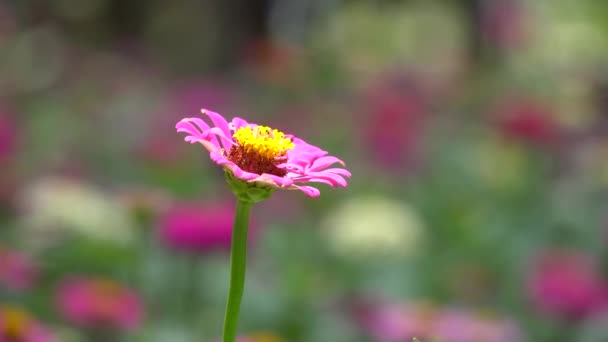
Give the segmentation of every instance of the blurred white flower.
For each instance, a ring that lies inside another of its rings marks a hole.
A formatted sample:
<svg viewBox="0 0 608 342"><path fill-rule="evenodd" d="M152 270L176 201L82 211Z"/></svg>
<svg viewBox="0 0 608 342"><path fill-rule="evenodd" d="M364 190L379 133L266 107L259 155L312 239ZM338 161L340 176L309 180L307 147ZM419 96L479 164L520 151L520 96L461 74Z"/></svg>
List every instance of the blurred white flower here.
<svg viewBox="0 0 608 342"><path fill-rule="evenodd" d="M133 232L133 224L126 208L122 207L109 195L91 185L73 180L60 178L43 178L27 187L21 195L21 202L23 210L22 225L22 230L29 242L45 244L61 238L66 233L72 231L94 239L125 243L131 240Z"/></svg>
<svg viewBox="0 0 608 342"><path fill-rule="evenodd" d="M401 201L383 197L366 196L351 199L332 211L322 224L323 230L327 235L327 241L333 251L342 256L366 257L397 256L409 256L417 251L423 237L423 226L414 208Z"/></svg>

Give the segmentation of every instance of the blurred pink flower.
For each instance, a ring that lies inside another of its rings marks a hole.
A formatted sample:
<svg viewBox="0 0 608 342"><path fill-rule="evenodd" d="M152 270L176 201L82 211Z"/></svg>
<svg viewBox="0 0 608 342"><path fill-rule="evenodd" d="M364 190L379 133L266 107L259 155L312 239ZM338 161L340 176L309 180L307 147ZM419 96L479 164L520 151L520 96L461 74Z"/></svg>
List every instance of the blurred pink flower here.
<svg viewBox="0 0 608 342"><path fill-rule="evenodd" d="M491 0L489 1L483 1L481 25L485 38L499 48L514 48L519 46L527 39L526 24L525 5L519 0Z"/></svg>
<svg viewBox="0 0 608 342"><path fill-rule="evenodd" d="M558 142L560 131L559 125L554 118L551 110L543 104L530 100L517 100L504 104L496 111L500 121L500 129L506 137L540 147L553 145Z"/></svg>
<svg viewBox="0 0 608 342"><path fill-rule="evenodd" d="M365 103L366 117L360 124L362 137L368 147L373 161L381 164L386 167L391 168L412 167L418 162L423 134L423 125L428 109L423 94L413 79L403 77L395 79L383 79L365 92Z"/></svg>
<svg viewBox="0 0 608 342"><path fill-rule="evenodd" d="M0 285L9 289L20 291L28 289L34 284L38 274L38 269L34 262L26 255L0 246Z"/></svg>
<svg viewBox="0 0 608 342"><path fill-rule="evenodd" d="M0 164L7 161L14 154L16 146L16 140L17 136L15 123L11 119L6 110L0 107Z"/></svg>
<svg viewBox="0 0 608 342"><path fill-rule="evenodd" d="M161 219L160 235L164 244L175 250L196 253L206 253L218 250L230 250L234 209L233 205L223 204L204 205L204 204L187 203L176 205L169 209ZM250 239L254 235L250 233ZM252 226L252 233L255 231Z"/></svg>
<svg viewBox="0 0 608 342"><path fill-rule="evenodd" d="M545 252L534 260L531 271L528 277L528 288L531 299L541 310L562 317L575 320L584 318L596 312L606 306L606 282L601 278L596 265L592 259L586 255L575 251L553 250Z"/></svg>
<svg viewBox="0 0 608 342"><path fill-rule="evenodd" d="M490 316L476 315L466 310L456 309L449 309L443 311L434 325L432 333L436 340L448 342L468 342L472 341L495 342L512 342L523 341L521 333L515 322Z"/></svg>
<svg viewBox="0 0 608 342"><path fill-rule="evenodd" d="M429 332L433 321L437 313L434 307L425 305L415 305L387 304L369 308L365 310L363 315L359 317L359 322L364 329L378 342L393 342L410 341L413 337L422 338L429 338Z"/></svg>
<svg viewBox="0 0 608 342"><path fill-rule="evenodd" d="M327 152L292 135L286 135L269 127L250 123L241 118L236 117L229 123L219 114L202 108L201 112L210 119L213 125L209 126L207 122L199 118L183 118L176 126L178 132L188 133L185 140L191 143L201 143L210 153L210 158L217 164L223 167L229 175L243 182L253 185L260 185L276 189L295 190L300 190L310 197L319 197L320 191L315 187L299 184L324 183L334 187L338 186L347 187L346 178L351 176L350 172L343 168L329 167L337 163L344 165L341 160L333 156L329 156Z"/></svg>
<svg viewBox="0 0 608 342"><path fill-rule="evenodd" d="M143 304L137 294L133 291L112 280L103 278L82 278L78 277L64 280L58 288L56 295L56 302L58 309L67 321L83 328L89 328L127 331L137 329L142 321L143 315Z"/></svg>
<svg viewBox="0 0 608 342"><path fill-rule="evenodd" d="M57 341L51 333L37 321L26 312L20 309L11 307L0 307L0 342L52 342Z"/></svg>
<svg viewBox="0 0 608 342"><path fill-rule="evenodd" d="M469 310L436 307L428 304L399 304L391 303L371 306L358 317L359 323L377 342L395 342L410 341L415 337L422 341L461 342L481 341L486 342L517 342L523 340L519 329L512 321L498 318L481 316Z"/></svg>

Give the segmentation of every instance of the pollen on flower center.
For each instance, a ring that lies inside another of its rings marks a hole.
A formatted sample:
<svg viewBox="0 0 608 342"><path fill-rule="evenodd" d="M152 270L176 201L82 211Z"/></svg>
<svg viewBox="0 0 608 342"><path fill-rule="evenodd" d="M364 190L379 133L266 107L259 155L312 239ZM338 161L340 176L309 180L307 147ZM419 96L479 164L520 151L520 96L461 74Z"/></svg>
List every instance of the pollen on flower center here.
<svg viewBox="0 0 608 342"><path fill-rule="evenodd" d="M245 171L259 174L266 173L281 176L285 175L286 171L275 166L282 162L288 150L293 149L295 145L291 139L285 137L284 133L266 126L259 126L253 127L249 126L238 128L232 137L237 144L231 148L227 157Z"/></svg>

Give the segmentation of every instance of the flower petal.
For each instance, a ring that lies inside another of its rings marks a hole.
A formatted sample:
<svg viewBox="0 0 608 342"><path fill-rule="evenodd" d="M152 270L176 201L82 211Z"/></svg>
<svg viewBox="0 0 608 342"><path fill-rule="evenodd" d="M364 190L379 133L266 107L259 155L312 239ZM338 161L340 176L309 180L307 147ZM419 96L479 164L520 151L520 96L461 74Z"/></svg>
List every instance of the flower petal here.
<svg viewBox="0 0 608 342"><path fill-rule="evenodd" d="M341 176L333 173L327 172L308 172L304 177L294 178L294 181L299 183L308 181L309 182L321 182L329 184L333 187L338 186L346 187L347 183L345 179Z"/></svg>
<svg viewBox="0 0 608 342"><path fill-rule="evenodd" d="M210 128L202 119L198 118L185 118L176 124L177 131L187 133L196 138L197 139L193 139L186 136L185 140L191 143L198 142L202 142L198 139L203 139L209 141L215 145L219 147L219 143L218 139L214 136L209 137L209 132Z"/></svg>
<svg viewBox="0 0 608 342"><path fill-rule="evenodd" d="M347 177L351 177L352 175L348 170L340 168L331 168L323 170L323 172L329 172L342 175Z"/></svg>
<svg viewBox="0 0 608 342"><path fill-rule="evenodd" d="M279 187L286 187L290 186L294 183L293 179L286 177L282 177L270 174L268 174L264 173L256 179L253 181L260 181L266 183L271 182L271 186L272 185Z"/></svg>
<svg viewBox="0 0 608 342"><path fill-rule="evenodd" d="M297 186L295 187L305 193L308 197L314 198L318 198L320 196L320 192L317 188L310 186Z"/></svg>
<svg viewBox="0 0 608 342"><path fill-rule="evenodd" d="M333 156L325 156L315 160L312 164L309 169L311 171L318 171L336 163L339 163L344 166L345 165L343 161Z"/></svg>
<svg viewBox="0 0 608 342"><path fill-rule="evenodd" d="M236 145L231 139L224 135L223 131L217 127L210 128L207 132L215 135L219 137L223 147L226 151L229 151L232 146Z"/></svg>
<svg viewBox="0 0 608 342"><path fill-rule="evenodd" d="M242 127L246 127L246 126L250 125L247 121L239 117L234 117L229 125L229 126L231 130L235 131Z"/></svg>
<svg viewBox="0 0 608 342"><path fill-rule="evenodd" d="M208 116L216 127L220 128L223 132L225 136L231 136L231 135L228 123L223 116L215 112L207 110L208 109L201 109L201 113L202 113Z"/></svg>

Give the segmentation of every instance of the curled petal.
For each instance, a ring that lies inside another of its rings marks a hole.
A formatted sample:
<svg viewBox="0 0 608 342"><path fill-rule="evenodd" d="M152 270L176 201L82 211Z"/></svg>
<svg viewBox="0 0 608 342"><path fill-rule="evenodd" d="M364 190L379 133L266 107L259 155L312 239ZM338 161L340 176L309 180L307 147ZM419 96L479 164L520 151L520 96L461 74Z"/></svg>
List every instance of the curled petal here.
<svg viewBox="0 0 608 342"><path fill-rule="evenodd" d="M231 136L231 135L228 123L221 115L215 112L207 110L208 109L201 109L201 112L209 117L215 126L222 130L225 136Z"/></svg>
<svg viewBox="0 0 608 342"><path fill-rule="evenodd" d="M305 193L308 197L314 198L318 198L320 196L320 192L317 188L310 186L297 186L295 187Z"/></svg>
<svg viewBox="0 0 608 342"><path fill-rule="evenodd" d="M333 156L325 156L315 160L310 167L309 170L314 171L318 171L336 163L340 163L343 167L345 165L343 161Z"/></svg>
<svg viewBox="0 0 608 342"><path fill-rule="evenodd" d="M204 131L210 129L210 126L203 120L202 119L193 117L194 118L186 118L181 121L182 122L190 122L198 126L201 131Z"/></svg>
<svg viewBox="0 0 608 342"><path fill-rule="evenodd" d="M219 146L219 142L215 136L209 137L209 132L210 128L202 119L198 118L185 118L176 124L177 132L184 132L190 134L198 139L202 139L210 141L215 145ZM195 142L199 142L201 141L186 138L186 141L193 143Z"/></svg>
<svg viewBox="0 0 608 342"><path fill-rule="evenodd" d="M235 143L223 133L223 131L216 127L209 129L207 132L215 135L220 138L220 140L225 150L229 150L232 145L235 145Z"/></svg>
<svg viewBox="0 0 608 342"><path fill-rule="evenodd" d="M306 182L304 181L313 182L321 182L329 184L333 187L338 186L346 187L347 183L345 179L339 175L331 173L321 172L315 172L311 173L307 173L305 177L296 178L296 182Z"/></svg>
<svg viewBox="0 0 608 342"><path fill-rule="evenodd" d="M352 176L350 172L348 170L340 168L331 168L323 170L323 172L329 172L342 175L346 177L350 177Z"/></svg>

